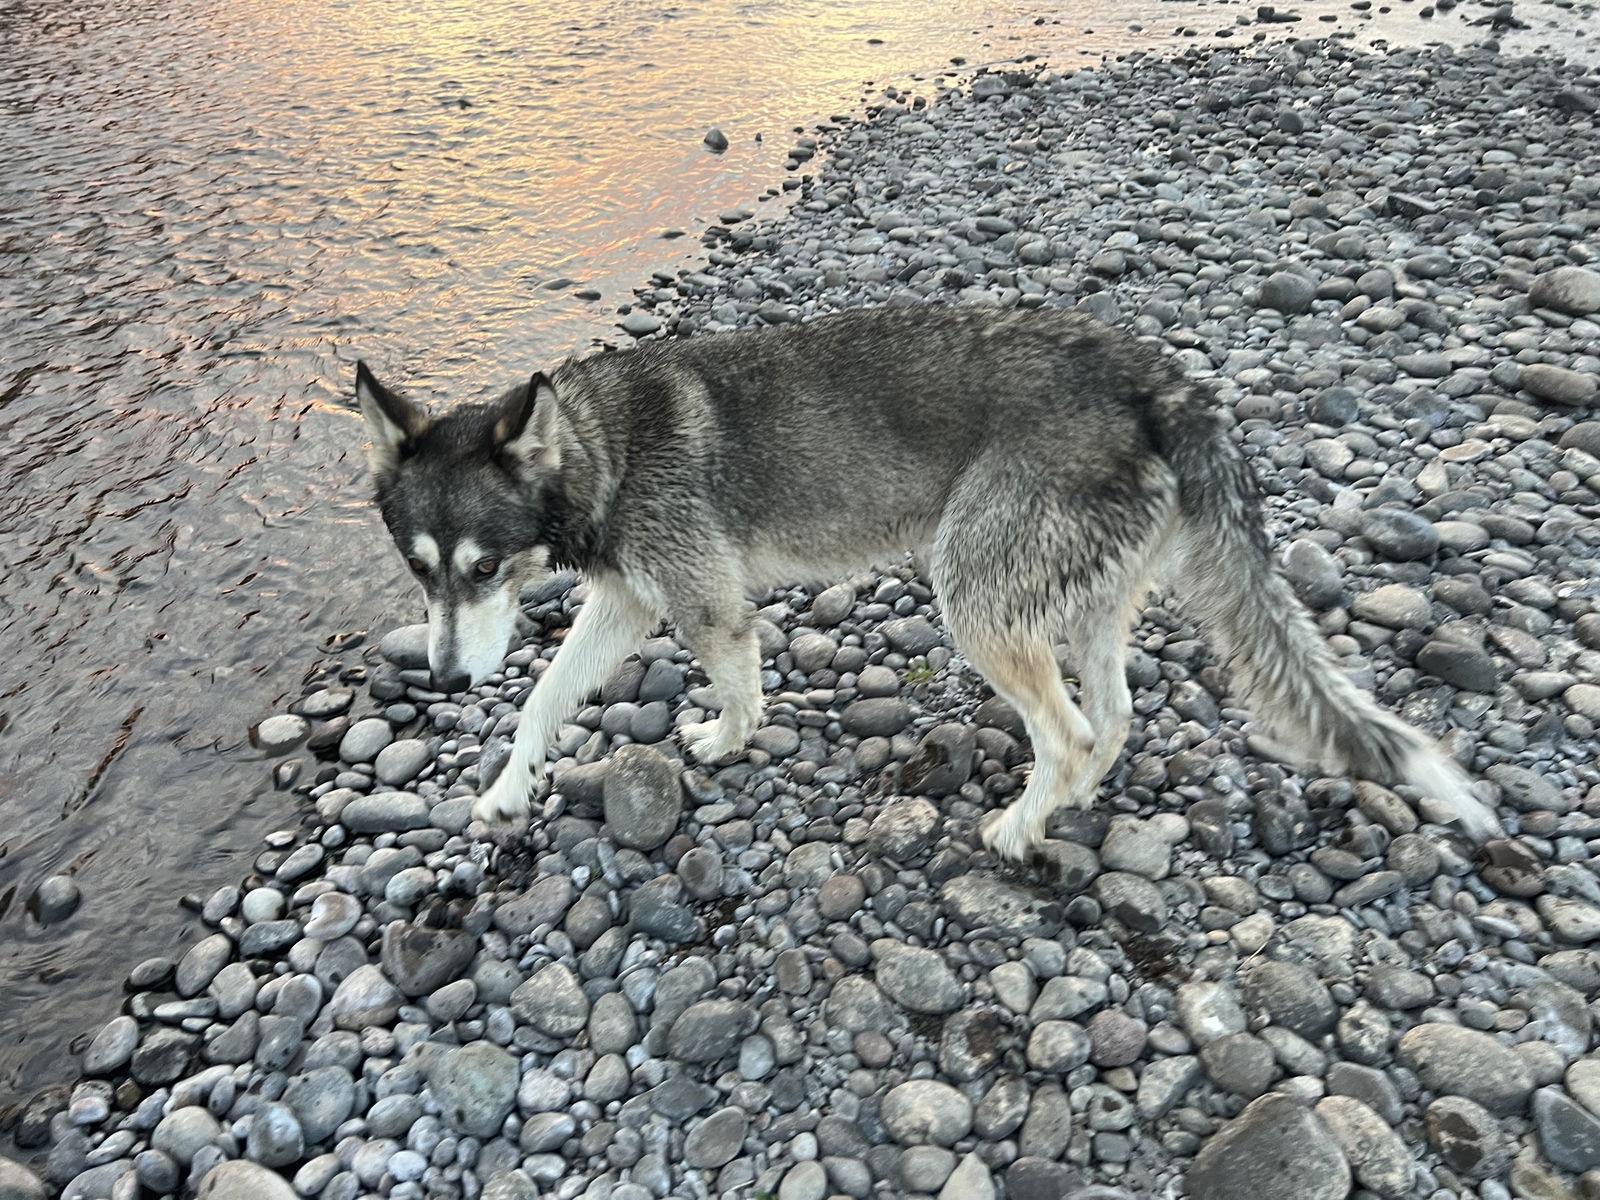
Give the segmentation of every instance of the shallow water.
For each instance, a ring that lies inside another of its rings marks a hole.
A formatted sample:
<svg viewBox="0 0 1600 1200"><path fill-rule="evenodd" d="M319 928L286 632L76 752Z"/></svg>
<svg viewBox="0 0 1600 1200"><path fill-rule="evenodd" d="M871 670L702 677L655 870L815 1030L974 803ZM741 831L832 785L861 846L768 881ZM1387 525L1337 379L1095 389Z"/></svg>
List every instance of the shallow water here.
<svg viewBox="0 0 1600 1200"><path fill-rule="evenodd" d="M126 969L149 954L180 954L192 923L176 899L240 879L263 832L296 824L297 812L245 737L248 726L283 707L318 663L360 664L366 634L418 616L366 505L358 424L341 406L356 357L427 395L502 387L548 359L615 337L616 309L652 271L682 265L707 222L775 187L795 128L856 107L864 86L906 82L1036 53L1063 67L1134 48L1167 48L1231 27L1255 5L1098 1L1035 25L1037 9L995 0L630 3L313 0L299 4L45 0L0 11L0 652L0 1102L70 1076L64 1043L110 1017ZM1480 38L1460 17L1425 22L1413 3L1369 19L1337 4L1294 5L1307 19L1268 34ZM41 928L24 903L44 876L72 873L85 901L65 923ZM733 142L721 156L700 144L713 124Z"/></svg>

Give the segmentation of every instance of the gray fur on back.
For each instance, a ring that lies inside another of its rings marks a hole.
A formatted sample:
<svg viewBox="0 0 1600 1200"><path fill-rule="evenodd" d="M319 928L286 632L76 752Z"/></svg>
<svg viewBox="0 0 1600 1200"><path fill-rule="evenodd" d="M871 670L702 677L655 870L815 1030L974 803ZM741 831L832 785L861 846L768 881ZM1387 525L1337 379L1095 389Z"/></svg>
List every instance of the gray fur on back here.
<svg viewBox="0 0 1600 1200"><path fill-rule="evenodd" d="M1125 504L1141 464L1159 453L1164 432L1153 396L1184 386L1171 366L1131 337L1073 313L1020 313L924 306L860 310L760 332L707 336L570 361L551 374L587 463L566 481L573 508L606 517L591 554L612 563L638 539L656 537L666 523L677 537L717 529L735 544L834 574L920 547L942 512L956 478L987 450L1025 447L1045 486L1064 488L1081 499L1087 520ZM811 582L769 576L765 582Z"/></svg>

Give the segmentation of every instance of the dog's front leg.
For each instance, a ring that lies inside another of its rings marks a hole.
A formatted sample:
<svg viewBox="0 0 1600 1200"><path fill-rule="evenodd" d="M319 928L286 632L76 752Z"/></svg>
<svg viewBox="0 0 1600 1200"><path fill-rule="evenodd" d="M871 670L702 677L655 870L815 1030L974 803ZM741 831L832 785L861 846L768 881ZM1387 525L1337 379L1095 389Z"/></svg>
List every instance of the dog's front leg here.
<svg viewBox="0 0 1600 1200"><path fill-rule="evenodd" d="M587 696L598 690L630 651L638 647L660 617L616 576L599 575L591 579L591 591L562 647L524 705L509 761L493 785L476 800L472 816L486 822L525 819L530 811L532 792L545 771L547 752L561 724Z"/></svg>

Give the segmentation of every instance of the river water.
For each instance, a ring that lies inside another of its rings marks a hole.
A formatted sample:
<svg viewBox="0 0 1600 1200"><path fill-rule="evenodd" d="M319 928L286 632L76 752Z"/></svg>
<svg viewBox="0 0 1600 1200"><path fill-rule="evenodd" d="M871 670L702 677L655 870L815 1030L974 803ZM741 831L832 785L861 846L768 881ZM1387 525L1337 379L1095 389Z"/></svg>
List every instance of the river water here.
<svg viewBox="0 0 1600 1200"><path fill-rule="evenodd" d="M263 834L299 820L245 731L297 695L310 670L360 664L367 636L420 615L365 502L360 426L343 405L357 356L422 394L475 395L618 333L616 309L652 271L684 266L717 213L772 195L795 132L891 84L930 91L937 76L1036 54L1064 68L1134 49L1169 49L1229 29L1233 44L1249 40L1255 5L1097 1L1076 6L981 0L689 0L678 5L570 0L33 1L0 6L0 1049L0 1104L71 1076L67 1042L112 1016L126 970L144 956L180 953L193 927L178 898L241 879ZM1463 16L1426 21L1415 3L1376 12L1314 2L1295 6L1306 19L1267 32L1480 40ZM41 879L70 873L85 899L66 922L42 927L27 903ZM720 156L701 145L713 125L732 141Z"/></svg>

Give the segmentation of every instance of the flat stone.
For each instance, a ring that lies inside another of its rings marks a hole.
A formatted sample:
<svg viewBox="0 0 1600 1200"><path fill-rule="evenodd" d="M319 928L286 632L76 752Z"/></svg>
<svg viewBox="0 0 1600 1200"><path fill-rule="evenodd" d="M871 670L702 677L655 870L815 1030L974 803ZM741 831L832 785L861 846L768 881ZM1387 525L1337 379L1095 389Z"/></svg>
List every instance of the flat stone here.
<svg viewBox="0 0 1600 1200"><path fill-rule="evenodd" d="M741 1109L730 1106L718 1110L691 1127L684 1142L684 1161L687 1166L697 1169L714 1169L724 1166L740 1153L748 1127L748 1117Z"/></svg>
<svg viewBox="0 0 1600 1200"><path fill-rule="evenodd" d="M407 738L394 741L378 752L374 761L375 774L380 783L392 786L397 786L411 782L432 760L432 755L428 742L418 739Z"/></svg>
<svg viewBox="0 0 1600 1200"><path fill-rule="evenodd" d="M1528 300L1531 307L1552 309L1576 317L1581 317L1600 312L1600 272L1577 266L1563 266L1544 272L1534 282L1529 292Z"/></svg>
<svg viewBox="0 0 1600 1200"><path fill-rule="evenodd" d="M352 832L362 834L401 832L426 828L429 823L428 803L420 796L411 792L395 791L359 796L344 806L339 818L340 823Z"/></svg>
<svg viewBox="0 0 1600 1200"><path fill-rule="evenodd" d="M884 1125L892 1137L902 1145L952 1145L970 1132L973 1115L972 1105L963 1094L948 1084L929 1079L918 1079L900 1084L890 1090L884 1098L881 1113Z"/></svg>
<svg viewBox="0 0 1600 1200"><path fill-rule="evenodd" d="M1415 1167L1410 1152L1395 1130L1370 1108L1358 1100L1344 1096L1327 1096L1315 1106L1314 1113L1321 1120L1349 1163L1357 1185L1394 1200L1411 1196Z"/></svg>
<svg viewBox="0 0 1600 1200"><path fill-rule="evenodd" d="M1368 592L1357 594L1352 603L1352 612L1358 618L1387 628L1398 629L1423 629L1432 623L1431 608L1427 596L1418 589L1403 584L1387 584Z"/></svg>
<svg viewBox="0 0 1600 1200"><path fill-rule="evenodd" d="M734 1052L744 1037L754 1029L758 1019L754 1010L742 1002L726 999L709 999L690 1005L672 1024L667 1041L668 1051L672 1058L691 1063L710 1063L718 1061Z"/></svg>
<svg viewBox="0 0 1600 1200"><path fill-rule="evenodd" d="M137 1021L131 1016L119 1014L102 1027L85 1051L81 1062L85 1075L109 1075L119 1070L128 1063L138 1043L139 1030Z"/></svg>
<svg viewBox="0 0 1600 1200"><path fill-rule="evenodd" d="M562 963L549 963L515 989L510 998L510 1009L519 1020L530 1024L549 1036L565 1038L575 1035L586 1026L590 1012L590 1003L574 973Z"/></svg>
<svg viewBox="0 0 1600 1200"><path fill-rule="evenodd" d="M891 736L902 731L911 719L911 707L897 697L875 697L856 700L845 707L840 715L840 723L845 732L862 738Z"/></svg>
<svg viewBox="0 0 1600 1200"><path fill-rule="evenodd" d="M440 1105L443 1117L451 1127L471 1136L485 1138L496 1136L516 1102L519 1079L519 1060L505 1049L487 1042L474 1042L464 1046L448 1049L433 1059L428 1069L429 1086Z"/></svg>
<svg viewBox="0 0 1600 1200"><path fill-rule="evenodd" d="M222 1127L217 1118L204 1108L197 1105L188 1105L174 1110L162 1118L151 1135L151 1146L168 1155L182 1166L188 1166L202 1147L215 1144L222 1135Z"/></svg>
<svg viewBox="0 0 1600 1200"><path fill-rule="evenodd" d="M648 852L662 846L676 829L683 807L683 790L678 767L652 747L632 743L612 755L603 787L603 799L606 822L618 844Z"/></svg>
<svg viewBox="0 0 1600 1200"><path fill-rule="evenodd" d="M985 875L969 874L949 879L940 888L940 900L946 911L970 933L982 929L993 929L1002 936L1020 938L1035 937L1050 938L1060 931L1064 922L1061 906L1054 901Z"/></svg>
<svg viewBox="0 0 1600 1200"><path fill-rule="evenodd" d="M196 1194L197 1200L300 1200L291 1184L275 1171L251 1161L240 1159L222 1162L207 1173Z"/></svg>
<svg viewBox="0 0 1600 1200"><path fill-rule="evenodd" d="M1321 1122L1284 1095L1270 1094L1257 1099L1205 1143L1186 1174L1186 1183L1191 1200L1234 1200L1245 1195L1254 1200L1345 1200L1352 1183L1351 1169L1338 1146Z"/></svg>
<svg viewBox="0 0 1600 1200"><path fill-rule="evenodd" d="M310 734L311 723L302 716L293 714L280 714L268 718L259 723L254 730L254 741L259 748L269 754L283 753L296 747Z"/></svg>
<svg viewBox="0 0 1600 1200"><path fill-rule="evenodd" d="M1511 1149L1498 1121L1489 1111L1468 1097L1444 1096L1433 1101L1426 1109L1424 1121L1428 1142L1452 1170L1473 1179L1487 1178L1501 1174L1511 1156Z"/></svg>
<svg viewBox="0 0 1600 1200"><path fill-rule="evenodd" d="M1522 368L1520 382L1522 388L1536 397L1553 403L1571 406L1591 406L1600 394L1600 376L1548 364L1528 364Z"/></svg>
<svg viewBox="0 0 1600 1200"><path fill-rule="evenodd" d="M1560 1088L1544 1087L1533 1094L1533 1114L1543 1155L1555 1166L1577 1173L1600 1168L1600 1117L1576 1102Z"/></svg>
<svg viewBox="0 0 1600 1200"><path fill-rule="evenodd" d="M358 1031L369 1026L387 1026L392 1022L405 997L377 965L366 964L356 968L338 984L327 1006L327 1012L336 1028Z"/></svg>
<svg viewBox="0 0 1600 1200"><path fill-rule="evenodd" d="M393 741L393 728L386 719L373 717L354 722L345 733L339 744L339 758L346 763L364 763L373 761L381 750Z"/></svg>
<svg viewBox="0 0 1600 1200"><path fill-rule="evenodd" d="M882 991L904 1009L921 1014L943 1014L955 1011L963 1002L965 989L937 951L907 945L894 939L882 938L873 942L871 947L875 960L875 980Z"/></svg>
<svg viewBox="0 0 1600 1200"><path fill-rule="evenodd" d="M1469 1097L1497 1115L1514 1115L1523 1111L1534 1084L1524 1063L1515 1052L1486 1033L1460 1026L1429 1022L1406 1031L1398 1045L1399 1062L1417 1072L1424 1085L1437 1094Z"/></svg>

